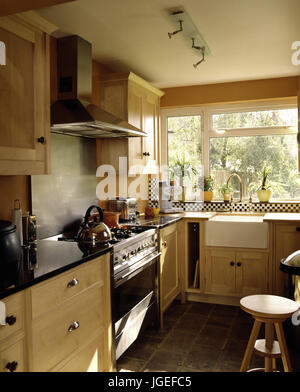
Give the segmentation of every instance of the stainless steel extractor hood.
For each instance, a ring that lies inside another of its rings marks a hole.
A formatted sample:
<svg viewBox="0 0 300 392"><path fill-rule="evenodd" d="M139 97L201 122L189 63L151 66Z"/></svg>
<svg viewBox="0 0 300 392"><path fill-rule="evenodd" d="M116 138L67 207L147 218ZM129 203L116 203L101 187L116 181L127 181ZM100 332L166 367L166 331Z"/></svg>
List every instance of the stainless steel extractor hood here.
<svg viewBox="0 0 300 392"><path fill-rule="evenodd" d="M57 40L57 58L58 80L58 100L51 105L51 132L94 138L102 138L147 136L146 133L121 119L95 105L91 104L92 90L92 48L90 43L78 36L74 35L72 36L64 37Z"/></svg>

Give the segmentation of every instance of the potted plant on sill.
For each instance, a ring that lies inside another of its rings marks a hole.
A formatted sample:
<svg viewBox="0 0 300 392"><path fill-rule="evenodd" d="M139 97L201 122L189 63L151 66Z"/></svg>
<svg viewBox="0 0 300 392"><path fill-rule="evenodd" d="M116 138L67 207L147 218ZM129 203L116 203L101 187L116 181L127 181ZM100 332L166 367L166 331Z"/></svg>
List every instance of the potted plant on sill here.
<svg viewBox="0 0 300 392"><path fill-rule="evenodd" d="M272 195L272 191L271 186L269 182L268 177L271 171L271 169L265 165L264 164L263 171L257 174L262 177L261 178L261 182L262 183L256 182L249 184L248 190L251 192L256 191L259 202L269 202L270 199Z"/></svg>
<svg viewBox="0 0 300 392"><path fill-rule="evenodd" d="M204 202L211 202L213 198L214 194L214 180L211 176L208 176L204 177Z"/></svg>
<svg viewBox="0 0 300 392"><path fill-rule="evenodd" d="M192 176L192 174L197 175L198 173L191 163L187 161L183 158L184 159L177 158L175 162L173 167L170 167L171 177L173 181L176 176L180 178L180 184L182 188L182 192L181 199L182 202L186 201L186 195L185 182L184 180L186 175L190 180Z"/></svg>
<svg viewBox="0 0 300 392"><path fill-rule="evenodd" d="M232 187L228 186L226 185L228 184L223 184L219 189L219 191L223 198L224 202L228 202L232 199L231 198L233 191Z"/></svg>
<svg viewBox="0 0 300 392"><path fill-rule="evenodd" d="M272 190L270 189L270 185L268 185L268 175L270 174L271 170L271 169L264 166L263 171L261 174L262 178L262 182L260 186L257 191L257 195L260 202L269 202L270 199L272 194Z"/></svg>

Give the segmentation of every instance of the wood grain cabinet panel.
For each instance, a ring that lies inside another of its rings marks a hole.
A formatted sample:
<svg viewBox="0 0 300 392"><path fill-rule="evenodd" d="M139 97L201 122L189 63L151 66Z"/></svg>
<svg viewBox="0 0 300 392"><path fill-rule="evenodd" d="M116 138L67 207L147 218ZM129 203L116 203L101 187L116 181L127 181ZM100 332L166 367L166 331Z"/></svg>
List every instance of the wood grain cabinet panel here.
<svg viewBox="0 0 300 392"><path fill-rule="evenodd" d="M41 30L44 21L40 16L34 21L26 15L21 14L0 18L0 40L6 45L6 65L0 67L0 175L44 174L48 172L49 139L50 127L50 86L49 35Z"/></svg>
<svg viewBox="0 0 300 392"><path fill-rule="evenodd" d="M268 253L250 250L230 250L224 249L211 248L205 250L205 292L210 294L239 296L238 297L255 294L263 294L268 292Z"/></svg>
<svg viewBox="0 0 300 392"><path fill-rule="evenodd" d="M6 311L7 325L0 325L0 342L5 339L9 338L13 335L19 332L24 330L25 324L25 306L24 293L20 292L0 300L5 303Z"/></svg>
<svg viewBox="0 0 300 392"><path fill-rule="evenodd" d="M111 294L110 253L108 253L74 268L36 286L26 290L28 305L28 343L29 371L44 371L109 371L113 369L112 356L112 330L111 307ZM77 278L78 284L67 288L67 284Z"/></svg>
<svg viewBox="0 0 300 392"><path fill-rule="evenodd" d="M103 281L105 278L105 263L99 263L97 259L74 268L57 277L51 278L34 286L30 289L31 293L32 309L32 319L35 319L44 313L48 313L54 307L58 306L66 300L82 292L97 283L101 283L103 286Z"/></svg>
<svg viewBox="0 0 300 392"><path fill-rule="evenodd" d="M86 339L99 330L103 324L103 317L104 313L101 304L103 301L103 285L98 284L87 290L80 295L67 301L51 312L33 321L32 330L33 364L35 371L48 371L54 366L75 350L85 343Z"/></svg>
<svg viewBox="0 0 300 392"><path fill-rule="evenodd" d="M279 268L281 260L297 250L299 250L300 240L300 224L281 224L277 223L279 224L275 224L275 228L274 257L274 263L273 267L274 277L274 294L279 295L285 295L288 289L288 274L281 272Z"/></svg>
<svg viewBox="0 0 300 392"><path fill-rule="evenodd" d="M127 157L128 163L128 168L135 165L143 165L145 174L154 172L155 164L160 165L160 147L159 132L160 98L163 94L163 92L155 88L141 78L132 73L108 74L96 83L101 92L100 97L100 106L107 111L127 121L131 124L147 133L147 137L138 137L116 140L101 140L100 153L101 164L107 164L114 165L118 174L119 156Z"/></svg>
<svg viewBox="0 0 300 392"><path fill-rule="evenodd" d="M53 369L53 371L64 372L102 372L106 370L104 354L105 350L105 335L103 330L102 333L99 334L89 342L78 350L76 351L75 355L70 355L63 365Z"/></svg>
<svg viewBox="0 0 300 392"><path fill-rule="evenodd" d="M174 224L160 230L160 246L161 250L160 269L160 290L161 310L163 313L166 309L177 296L181 291L180 281L179 277L180 267L179 263L178 240L177 224Z"/></svg>
<svg viewBox="0 0 300 392"><path fill-rule="evenodd" d="M223 295L234 294L236 290L235 287L235 253L231 251L224 252L223 250L212 250L206 251L205 256L205 283L206 281L205 290L206 292L211 293Z"/></svg>
<svg viewBox="0 0 300 392"><path fill-rule="evenodd" d="M2 350L0 344L0 372L22 372L26 371L24 356L25 354L24 344L24 339L20 339Z"/></svg>

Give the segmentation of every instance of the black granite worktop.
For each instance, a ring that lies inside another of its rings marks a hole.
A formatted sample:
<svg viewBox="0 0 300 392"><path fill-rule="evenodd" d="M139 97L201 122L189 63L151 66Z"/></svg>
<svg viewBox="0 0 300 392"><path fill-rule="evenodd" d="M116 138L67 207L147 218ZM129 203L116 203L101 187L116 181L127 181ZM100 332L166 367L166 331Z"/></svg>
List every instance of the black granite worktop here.
<svg viewBox="0 0 300 392"><path fill-rule="evenodd" d="M24 259L14 282L7 287L7 283L1 283L0 290L0 299L54 276L111 251L113 246L109 245L104 245L81 250L76 242L70 242L58 241L56 237L52 237L48 239L39 240L37 244L36 262L33 257L28 259L26 253L24 253Z"/></svg>
<svg viewBox="0 0 300 392"><path fill-rule="evenodd" d="M172 215L160 215L157 217L145 218L147 217L140 217L136 223L132 223L132 224L152 227L156 228L161 229L174 223L182 219L183 219L181 214L176 214Z"/></svg>

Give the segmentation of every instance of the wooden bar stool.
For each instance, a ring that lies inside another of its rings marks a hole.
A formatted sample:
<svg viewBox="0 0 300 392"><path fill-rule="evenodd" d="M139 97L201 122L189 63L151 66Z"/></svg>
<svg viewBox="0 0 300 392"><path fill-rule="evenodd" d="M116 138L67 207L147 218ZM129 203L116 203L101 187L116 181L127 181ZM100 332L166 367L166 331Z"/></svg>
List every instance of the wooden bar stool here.
<svg viewBox="0 0 300 392"><path fill-rule="evenodd" d="M240 299L240 308L251 314L255 321L251 333L240 369L241 372L248 371L252 371L248 369L254 352L261 356L265 357L265 372L276 371L276 358L282 358L283 366L285 372L290 372L292 369L283 329L282 323L295 312L299 309L299 305L294 301L283 297L272 295L251 295ZM265 323L265 339L257 339L262 323ZM278 341L274 340L274 325L276 332Z"/></svg>

